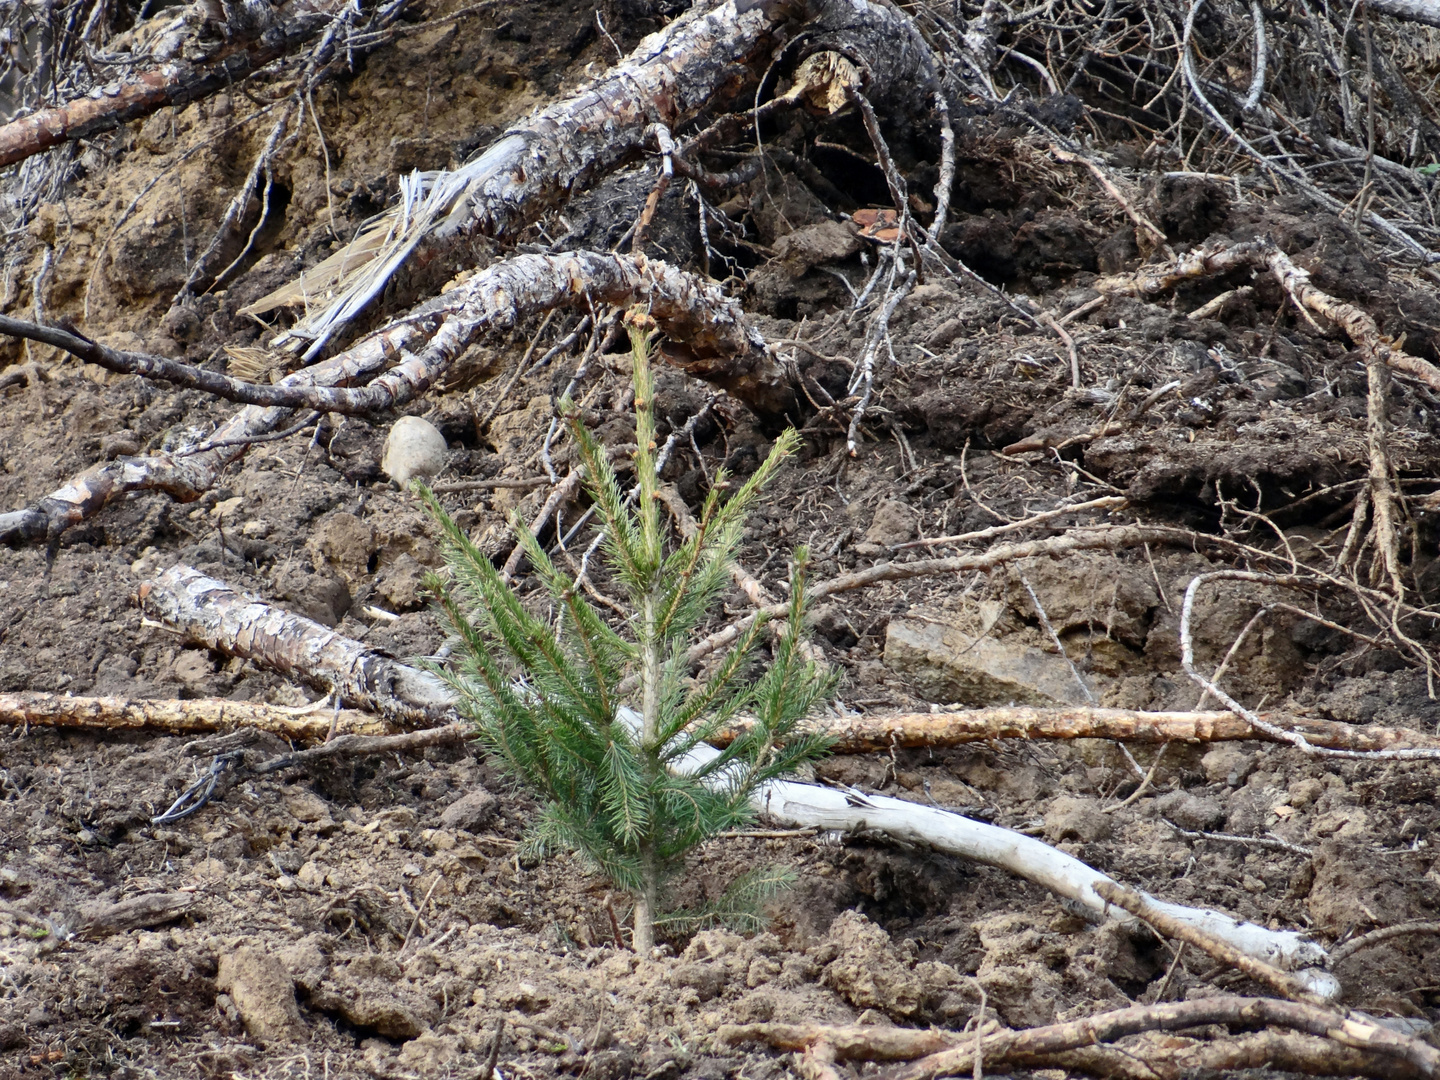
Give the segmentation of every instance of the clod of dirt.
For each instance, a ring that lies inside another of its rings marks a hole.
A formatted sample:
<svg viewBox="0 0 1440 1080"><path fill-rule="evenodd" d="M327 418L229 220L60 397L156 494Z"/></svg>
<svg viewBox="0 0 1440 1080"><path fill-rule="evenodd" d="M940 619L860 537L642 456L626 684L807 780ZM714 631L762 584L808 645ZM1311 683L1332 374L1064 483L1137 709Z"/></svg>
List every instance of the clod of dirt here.
<svg viewBox="0 0 1440 1080"><path fill-rule="evenodd" d="M1315 879L1307 901L1313 924L1327 932L1340 934L1359 926L1385 926L1431 917L1440 903L1440 884L1433 873L1421 878L1406 869L1400 859L1377 859L1368 843L1333 841L1321 844L1314 857Z"/></svg>
<svg viewBox="0 0 1440 1080"><path fill-rule="evenodd" d="M1182 791L1174 791L1155 800L1155 809L1164 817L1185 829L1197 831L1211 830L1222 823L1226 816L1226 809L1218 799L1195 795Z"/></svg>
<svg viewBox="0 0 1440 1080"><path fill-rule="evenodd" d="M1234 745L1222 745L1206 752L1201 759L1201 766L1209 783L1226 783L1232 787L1237 787L1244 783L1256 765L1256 756Z"/></svg>
<svg viewBox="0 0 1440 1080"><path fill-rule="evenodd" d="M307 1036L294 995L294 984L278 958L257 948L243 947L234 952L221 955L216 983L219 989L231 996L248 1033L267 1044L284 1044L302 1042Z"/></svg>
<svg viewBox="0 0 1440 1080"><path fill-rule="evenodd" d="M498 799L484 787L477 787L444 810L440 817L440 823L443 828L455 830L460 829L472 832L478 832L493 820L498 808Z"/></svg>
<svg viewBox="0 0 1440 1080"><path fill-rule="evenodd" d="M331 515L322 521L311 536L306 545L315 570L319 573L332 572L352 587L368 577L372 557L376 549L375 530L368 524L349 512L340 512Z"/></svg>
<svg viewBox="0 0 1440 1080"><path fill-rule="evenodd" d="M1045 835L1053 841L1068 839L1078 839L1086 843L1109 838L1113 833L1114 823L1111 817L1101 812L1100 803L1096 799L1062 796L1054 801L1045 816Z"/></svg>
<svg viewBox="0 0 1440 1080"><path fill-rule="evenodd" d="M881 548L892 547L915 539L917 527L915 511L905 503L897 500L886 500L877 506L871 524L864 537L865 542Z"/></svg>
<svg viewBox="0 0 1440 1080"><path fill-rule="evenodd" d="M834 988L851 1004L858 1008L875 1008L898 1020L914 1018L927 1012L947 990L959 983L959 976L947 965L929 962L909 966L901 961L885 931L854 910L842 913L832 924L820 955L833 955L822 975L822 982Z"/></svg>
<svg viewBox="0 0 1440 1080"><path fill-rule="evenodd" d="M442 434L429 422L417 417L406 416L398 420L392 427L386 441L381 466L384 471L402 490L407 488L411 479L416 477L431 478L446 466L448 447Z"/></svg>
<svg viewBox="0 0 1440 1080"><path fill-rule="evenodd" d="M1025 583L1029 584L1053 627L1062 635L1077 629L1103 630L1104 634L1134 648L1143 646L1152 613L1159 604L1159 598L1147 568L1132 566L1113 556L1075 553L1061 561L1047 558L1023 560L1014 566L1007 577L1007 597L1012 607L1028 619L1038 615Z"/></svg>

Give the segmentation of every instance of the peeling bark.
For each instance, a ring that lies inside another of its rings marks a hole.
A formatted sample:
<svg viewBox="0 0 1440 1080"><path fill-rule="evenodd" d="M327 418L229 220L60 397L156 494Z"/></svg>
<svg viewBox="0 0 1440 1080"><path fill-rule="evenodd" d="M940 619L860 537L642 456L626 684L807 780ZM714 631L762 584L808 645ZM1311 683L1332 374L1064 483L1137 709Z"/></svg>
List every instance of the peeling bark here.
<svg viewBox="0 0 1440 1080"><path fill-rule="evenodd" d="M197 499L213 486L220 469L244 456L246 445L218 446L273 432L299 407L348 414L370 413L401 405L428 389L483 331L511 326L519 319L556 306L644 303L668 339L660 351L664 359L691 375L724 388L762 417L779 418L794 405L794 389L761 335L748 323L739 304L726 296L717 284L645 257L578 252L556 256L522 255L495 265L333 358L268 385L248 383L166 358L111 349L67 331L0 316L0 329L65 348L81 359L112 370L166 380L251 403L198 447L162 455L119 459L94 466L31 507L0 515L0 543L44 540L54 545L65 530L99 512L111 499L131 490L160 490L183 502Z"/></svg>
<svg viewBox="0 0 1440 1080"><path fill-rule="evenodd" d="M140 586L139 599L147 614L179 629L189 641L251 660L336 693L340 701L411 723L430 724L449 713L453 699L440 680L303 617L289 613L181 565Z"/></svg>

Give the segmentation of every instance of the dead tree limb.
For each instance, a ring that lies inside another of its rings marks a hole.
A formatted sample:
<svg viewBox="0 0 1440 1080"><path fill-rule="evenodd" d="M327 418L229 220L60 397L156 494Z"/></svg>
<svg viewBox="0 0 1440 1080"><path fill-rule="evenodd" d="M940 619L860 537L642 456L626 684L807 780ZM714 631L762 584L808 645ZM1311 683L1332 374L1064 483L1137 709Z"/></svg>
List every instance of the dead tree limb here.
<svg viewBox="0 0 1440 1080"><path fill-rule="evenodd" d="M111 697L83 697L44 693L0 693L0 723L20 727L53 727L111 732L143 731L179 734L222 732L243 728L265 731L292 740L306 742L327 738L333 723L336 733L353 736L383 736L393 732L393 726L385 720L356 710L343 710L337 715L327 708L309 712L256 702L241 702L218 699L174 700L135 700Z"/></svg>
<svg viewBox="0 0 1440 1080"><path fill-rule="evenodd" d="M790 19L798 7L807 19L802 54L833 50L857 60L873 84L867 91L893 100L898 110L922 111L938 80L932 54L908 18L896 10L864 0L811 0L808 5L727 2L708 10L695 9L643 41L627 59L568 98L536 112L459 170L423 176L417 172L402 181L401 202L338 252L290 284L243 310L255 314L327 296L275 342L314 359L334 335L380 294L397 269L423 246L427 263L454 250L475 234L507 235L644 151L648 133L656 122L671 131L753 86L772 59L775 45L796 27Z"/></svg>
<svg viewBox="0 0 1440 1080"><path fill-rule="evenodd" d="M182 106L215 93L241 81L273 61L292 52L323 30L330 20L330 13L343 5L335 2L320 4L280 25L267 28L256 38L232 40L220 54L202 63L172 61L123 81L111 83L64 105L38 110L0 126L0 167L10 165L67 141L88 138L154 112L165 106Z"/></svg>
<svg viewBox="0 0 1440 1080"><path fill-rule="evenodd" d="M1129 1044L1122 1050L1083 1055L1075 1050L1099 1050L1104 1043L1146 1031L1181 1030L1207 1022L1195 1021L1187 1003L1177 1010L1174 1006L1141 1006L1071 1022L1019 1031L999 1031L977 1037L969 1033L874 1026L797 1025L774 1023L723 1025L716 1030L717 1043L731 1047L757 1042L779 1050L806 1051L823 1044L837 1060L878 1061L926 1059L914 1068L895 1069L887 1080L921 1080L928 1075L965 1075L973 1072L976 1049L984 1065L1056 1066L1100 1076L1153 1080L1157 1076L1179 1076L1200 1069L1271 1068L1317 1075L1364 1075L1383 1079L1432 1075L1396 1054L1350 1045L1333 1035L1271 1029L1237 1037L1208 1040L1175 1039ZM1224 1016L1239 1023L1269 1023L1294 1027L1258 1001L1268 1001L1227 996L1202 1000L1221 1004ZM1037 1053L1024 1048L1038 1042L1068 1044L1065 1049ZM1353 1023L1333 1013L1337 1022ZM1143 1012L1149 1016L1119 1016ZM1256 1019L1253 1012L1269 1013ZM943 1049L925 1049L943 1043ZM1116 1024L1128 1029L1116 1032Z"/></svg>
<svg viewBox="0 0 1440 1080"><path fill-rule="evenodd" d="M1250 740L1278 741L1231 712L1171 713L1061 706L1052 708L1006 707L936 713L827 716L813 725L833 740L830 752L840 754L884 753L896 748L942 747L1007 739L1062 739L1095 738L1148 743ZM254 728L303 743L330 735L333 712L307 712L261 703L218 699L146 700L23 692L0 694L0 724L116 731L135 730L180 734ZM1315 745L1358 750L1440 746L1439 739L1406 729L1359 727L1308 717L1268 717L1302 734ZM341 710L333 730L340 735L383 737L398 733L408 706L397 714ZM720 732L711 744L723 747L744 722Z"/></svg>
<svg viewBox="0 0 1440 1080"><path fill-rule="evenodd" d="M825 717L814 725L834 740L832 753L888 752L892 748L942 747L1002 739L1061 739L1098 738L1142 743L1239 741L1252 740L1288 742L1254 726L1234 712L1150 712L1089 707L1042 708L1013 706L931 713L884 713ZM1373 751L1402 748L1440 748L1440 739L1417 731L1394 728L1360 727L1314 718L1266 714L1269 724L1300 733L1313 745L1360 751Z"/></svg>
<svg viewBox="0 0 1440 1080"><path fill-rule="evenodd" d="M279 609L181 565L140 586L139 599L147 615L179 630L187 640L256 662L333 692L343 702L407 722L428 725L450 714L452 698L440 680L310 620Z"/></svg>
<svg viewBox="0 0 1440 1080"><path fill-rule="evenodd" d="M403 404L429 388L483 331L510 326L527 315L561 306L644 303L667 337L660 350L663 358L691 375L723 387L761 416L780 417L794 404L794 391L769 346L717 284L645 257L578 252L552 256L522 255L495 265L332 358L269 385L250 383L166 358L112 349L68 331L0 316L0 331L55 345L108 370L151 377L218 394L251 405L214 432L206 442L181 452L116 460L94 466L31 507L0 515L0 543L45 540L53 546L65 530L96 514L112 499L131 490L160 490L183 502L198 498L213 485L220 469L245 455L247 441L276 429L299 407L346 414L369 413Z"/></svg>
<svg viewBox="0 0 1440 1080"><path fill-rule="evenodd" d="M1041 1056L1110 1042L1146 1031L1174 1031L1214 1024L1257 1026L1276 1025L1324 1038L1347 1048L1373 1054L1425 1077L1440 1077L1440 1051L1412 1037L1329 1009L1304 1003L1224 995L1184 1002L1131 1007L1058 1024L1018 1031L1003 1031L961 1044L891 1071L885 1080L934 1080L938 1077L970 1074L978 1057L988 1065L1025 1061Z"/></svg>

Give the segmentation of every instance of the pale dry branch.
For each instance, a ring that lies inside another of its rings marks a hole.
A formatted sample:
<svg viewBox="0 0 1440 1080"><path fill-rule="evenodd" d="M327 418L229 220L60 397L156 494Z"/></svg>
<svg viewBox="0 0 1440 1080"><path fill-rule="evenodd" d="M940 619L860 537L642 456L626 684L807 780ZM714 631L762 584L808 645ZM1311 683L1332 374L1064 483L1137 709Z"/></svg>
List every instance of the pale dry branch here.
<svg viewBox="0 0 1440 1080"><path fill-rule="evenodd" d="M393 725L370 714L348 709L336 714L329 710L310 712L256 702L240 702L221 699L167 700L135 700L113 697L84 697L34 692L0 693L0 723L20 727L48 727L114 732L143 731L183 734L255 729L302 742L324 739L333 730L343 735L380 736L392 733Z"/></svg>

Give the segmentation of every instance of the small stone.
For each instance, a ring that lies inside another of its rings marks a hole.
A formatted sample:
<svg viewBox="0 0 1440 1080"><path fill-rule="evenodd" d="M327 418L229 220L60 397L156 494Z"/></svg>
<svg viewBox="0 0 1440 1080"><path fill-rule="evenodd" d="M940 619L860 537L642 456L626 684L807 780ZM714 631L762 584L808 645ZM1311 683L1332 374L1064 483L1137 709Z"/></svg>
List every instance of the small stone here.
<svg viewBox="0 0 1440 1080"><path fill-rule="evenodd" d="M497 812L498 802L495 796L483 787L478 787L444 809L440 817L440 823L444 828L454 830L462 829L471 832L478 832L492 820Z"/></svg>
<svg viewBox="0 0 1440 1080"><path fill-rule="evenodd" d="M915 512L905 503L897 500L886 500L877 506L870 526L864 537L865 542L891 548L914 539L917 533Z"/></svg>
<svg viewBox="0 0 1440 1080"><path fill-rule="evenodd" d="M436 475L445 467L448 447L443 436L432 424L418 417L403 417L393 425L386 441L381 467L401 490L408 488L411 479L418 477L427 479Z"/></svg>

